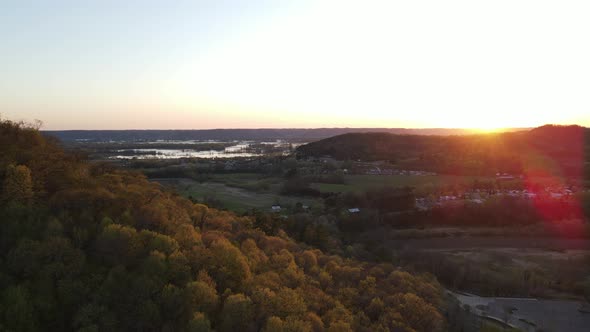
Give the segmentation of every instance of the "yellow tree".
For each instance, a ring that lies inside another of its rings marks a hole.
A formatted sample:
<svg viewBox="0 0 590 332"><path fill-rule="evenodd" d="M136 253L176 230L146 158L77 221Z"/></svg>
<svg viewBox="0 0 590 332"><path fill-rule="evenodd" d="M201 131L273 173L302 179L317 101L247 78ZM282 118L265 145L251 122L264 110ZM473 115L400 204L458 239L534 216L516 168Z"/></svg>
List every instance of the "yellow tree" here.
<svg viewBox="0 0 590 332"><path fill-rule="evenodd" d="M209 271L211 275L217 282L221 290L225 290L227 288L234 290L239 290L245 282L251 278L251 272L245 256L234 246L228 240L221 240L213 243L210 249L211 253L211 257L209 257L208 265L210 269Z"/></svg>

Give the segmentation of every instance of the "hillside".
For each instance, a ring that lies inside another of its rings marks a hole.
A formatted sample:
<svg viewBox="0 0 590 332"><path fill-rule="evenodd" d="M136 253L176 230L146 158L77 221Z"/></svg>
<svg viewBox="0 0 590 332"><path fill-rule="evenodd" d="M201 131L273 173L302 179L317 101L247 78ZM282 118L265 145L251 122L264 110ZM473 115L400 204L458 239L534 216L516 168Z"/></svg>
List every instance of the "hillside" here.
<svg viewBox="0 0 590 332"><path fill-rule="evenodd" d="M413 275L392 265L364 262L325 253L292 240L281 229L267 229L265 217L241 217L192 202L149 181L141 174L118 170L109 165L87 162L64 152L56 144L25 124L2 121L0 129L0 331L356 331L440 331L445 328L440 287L432 276Z"/></svg>
<svg viewBox="0 0 590 332"><path fill-rule="evenodd" d="M458 136L441 136L399 135L387 133L352 133L336 136L301 146L296 150L299 158L328 156L341 160L376 161L381 160L390 161L402 168L426 170L446 174L459 174L490 175L500 173L522 174L532 171L540 171L576 177L589 179L588 166L590 159L590 129L577 126L558 126L548 125L526 131Z"/></svg>

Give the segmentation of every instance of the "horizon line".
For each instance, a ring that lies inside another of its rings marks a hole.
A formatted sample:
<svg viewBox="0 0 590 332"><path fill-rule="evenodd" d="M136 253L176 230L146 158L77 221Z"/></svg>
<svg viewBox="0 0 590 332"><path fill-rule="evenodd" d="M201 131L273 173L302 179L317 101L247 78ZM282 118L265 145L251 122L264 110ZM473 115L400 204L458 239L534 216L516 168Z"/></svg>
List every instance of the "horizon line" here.
<svg viewBox="0 0 590 332"><path fill-rule="evenodd" d="M523 130L541 127L546 125L540 126L496 128L492 129L467 127L462 128L458 127L451 128L447 127L368 127L268 127L246 128L242 127L226 128L166 128L168 129L160 128L136 128L114 129L40 129L40 131L138 131L142 130L159 131L179 131L183 130L194 131L217 130L308 130L331 129L381 129L390 130L394 129L399 130L472 130L476 131L489 130L497 131L514 130ZM568 125L558 125L561 126L578 126L586 128L585 126L574 124L570 124ZM553 124L545 124L549 126Z"/></svg>

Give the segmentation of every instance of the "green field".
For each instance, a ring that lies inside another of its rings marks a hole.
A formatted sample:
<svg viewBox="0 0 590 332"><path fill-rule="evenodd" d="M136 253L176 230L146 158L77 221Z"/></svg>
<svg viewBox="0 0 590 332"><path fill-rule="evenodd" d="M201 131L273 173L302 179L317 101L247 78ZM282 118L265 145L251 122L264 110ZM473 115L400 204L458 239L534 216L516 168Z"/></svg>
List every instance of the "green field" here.
<svg viewBox="0 0 590 332"><path fill-rule="evenodd" d="M280 195L280 189L284 180L280 177L248 173L232 173L230 174L215 174L210 176L202 182L184 178L156 179L161 183L176 190L183 195L187 197L191 196L200 201L208 197L221 202L224 208L238 212L243 212L254 208L267 211L274 204L279 204L288 209L298 202L310 206L318 206L322 204L321 199L308 198ZM475 181L487 181L495 179L488 177L442 175L424 176L393 175L345 175L345 184L312 183L312 187L322 192L362 192L383 187L402 187L407 186L415 188L419 195L421 191L428 192L434 188L458 186L469 186Z"/></svg>
<svg viewBox="0 0 590 332"><path fill-rule="evenodd" d="M202 182L184 178L177 178L157 179L157 181L176 190L185 197L191 196L195 199L200 200L211 198L220 202L224 208L238 212L244 212L251 209L269 210L273 204L278 204L287 209L294 207L297 202L310 206L318 206L322 204L321 199L307 198L281 195L279 194L283 179L282 178L249 173L234 173L230 174L216 174L208 177L206 181ZM393 187L400 187L407 186L414 187L418 191L442 186L465 185L470 185L476 180L484 181L492 179L487 177L440 175L431 176L377 175L346 175L344 184L313 183L312 187L323 192L361 192L386 186Z"/></svg>
<svg viewBox="0 0 590 332"><path fill-rule="evenodd" d="M224 184L231 187L239 188L259 193L277 193L282 182L282 179L278 177L271 177L263 175L250 173L232 173L228 174L215 174L210 177L209 181L212 182Z"/></svg>
<svg viewBox="0 0 590 332"><path fill-rule="evenodd" d="M311 186L322 192L361 192L386 186L393 187L400 187L409 186L417 189L431 187L461 185L470 185L476 180L482 181L495 179L489 177L467 176L442 175L424 176L391 175L347 175L345 178L345 184L337 184L315 183Z"/></svg>
<svg viewBox="0 0 590 332"><path fill-rule="evenodd" d="M294 197L281 195L276 191L269 190L265 192L255 192L217 182L205 182L201 183L190 179L180 178L170 178L168 179L157 179L157 182L174 189L187 198L190 196L198 200L203 200L206 198L211 198L219 201L224 208L240 213L253 209L257 209L265 211L269 211L272 205L279 204L285 212L293 209L296 203L300 202L311 207L322 203L320 201L307 198ZM234 180L239 179L240 183L247 182L245 177L233 176ZM231 177L225 179L229 181Z"/></svg>

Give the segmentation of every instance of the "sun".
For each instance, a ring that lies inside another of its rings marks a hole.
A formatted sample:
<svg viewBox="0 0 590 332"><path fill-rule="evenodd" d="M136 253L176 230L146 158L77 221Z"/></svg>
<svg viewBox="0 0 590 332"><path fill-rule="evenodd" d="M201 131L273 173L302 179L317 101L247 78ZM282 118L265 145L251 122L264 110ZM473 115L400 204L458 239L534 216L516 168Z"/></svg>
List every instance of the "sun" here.
<svg viewBox="0 0 590 332"><path fill-rule="evenodd" d="M479 133L486 134L496 133L504 131L507 128L489 126L491 127L485 127L475 128L471 128L475 131Z"/></svg>
<svg viewBox="0 0 590 332"><path fill-rule="evenodd" d="M504 131L509 128L512 128L506 122L495 118L484 118L480 116L477 117L473 116L467 116L461 113L447 113L445 119L437 118L427 125L433 127L435 127L465 129L474 133L495 133Z"/></svg>

